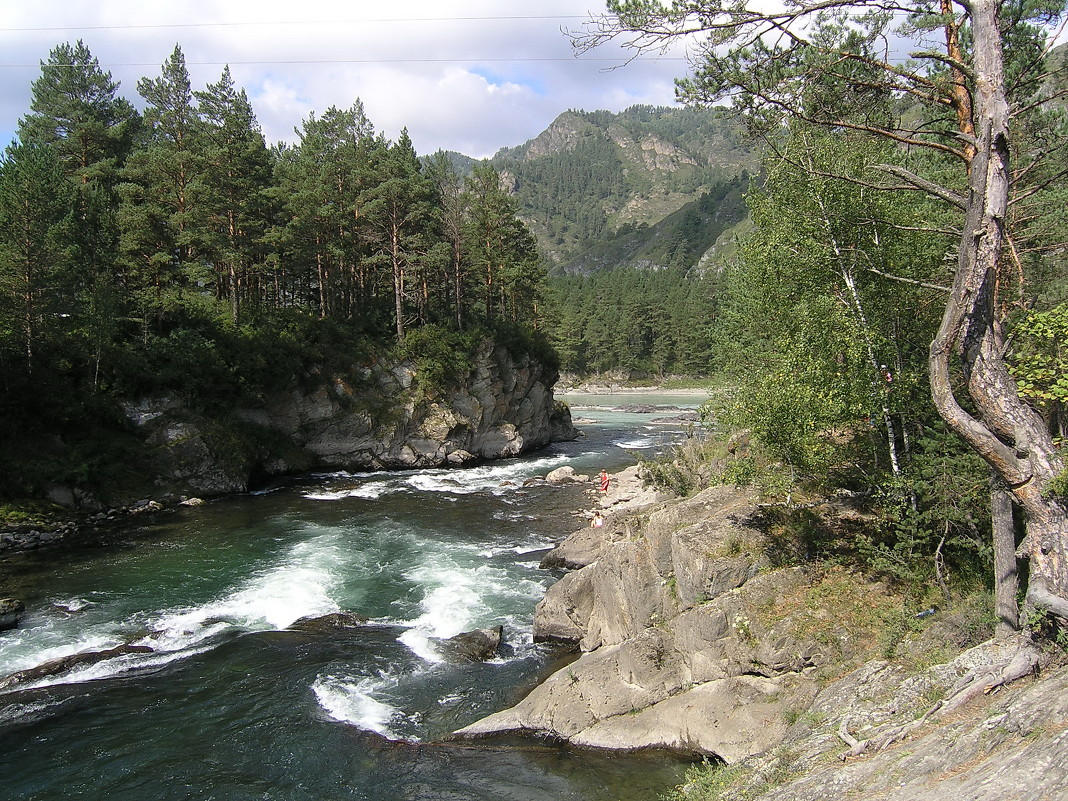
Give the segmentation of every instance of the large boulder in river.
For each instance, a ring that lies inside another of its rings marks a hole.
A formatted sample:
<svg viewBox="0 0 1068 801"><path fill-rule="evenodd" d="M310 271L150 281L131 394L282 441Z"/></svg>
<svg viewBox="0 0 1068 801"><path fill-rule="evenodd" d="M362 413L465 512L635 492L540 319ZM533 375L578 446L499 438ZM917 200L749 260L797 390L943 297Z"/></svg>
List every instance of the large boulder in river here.
<svg viewBox="0 0 1068 801"><path fill-rule="evenodd" d="M498 626L466 632L447 639L435 639L434 644L438 651L449 661L466 662L473 662L484 661L494 658L497 654L503 639L503 626Z"/></svg>
<svg viewBox="0 0 1068 801"><path fill-rule="evenodd" d="M4 599L0 599L0 631L8 630L17 627L18 623L25 611L25 606L23 602L17 599L8 598Z"/></svg>
<svg viewBox="0 0 1068 801"><path fill-rule="evenodd" d="M574 468L568 465L565 465L554 469L545 476L545 482L552 484L577 483L589 482L589 476L581 474L577 474Z"/></svg>
<svg viewBox="0 0 1068 801"><path fill-rule="evenodd" d="M335 632L342 629L349 629L361 627L366 624L368 618L347 612L337 612L319 616L302 617L287 627L291 630L317 634Z"/></svg>
<svg viewBox="0 0 1068 801"><path fill-rule="evenodd" d="M39 680L68 672L76 668L90 666L107 660L126 655L151 653L153 649L148 646L132 644L122 644L106 650L82 652L57 658L0 678L0 692L13 686Z"/></svg>

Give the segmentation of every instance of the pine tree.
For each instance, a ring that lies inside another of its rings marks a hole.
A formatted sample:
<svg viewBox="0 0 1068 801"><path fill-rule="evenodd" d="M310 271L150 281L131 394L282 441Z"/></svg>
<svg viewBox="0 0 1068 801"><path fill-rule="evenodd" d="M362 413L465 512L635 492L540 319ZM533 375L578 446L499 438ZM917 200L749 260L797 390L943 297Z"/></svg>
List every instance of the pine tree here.
<svg viewBox="0 0 1068 801"><path fill-rule="evenodd" d="M448 287L454 323L457 329L463 330L465 322L465 308L470 280L467 268L466 253L466 220L468 212L468 198L464 191L464 180L457 172L446 154L440 151L429 159L426 172L434 187L441 210L441 224L447 250L447 264L448 278L444 285Z"/></svg>
<svg viewBox="0 0 1068 801"><path fill-rule="evenodd" d="M95 386L104 350L116 334L116 328L121 317L122 288L116 280L119 244L115 188L121 169L140 132L141 118L127 100L118 95L119 84L103 69L80 39L75 45L61 44L52 50L32 88L31 113L19 121L18 136L23 143L53 149L65 173L79 190L73 224L72 242L74 258L70 279L71 289L80 299L86 334L95 351L93 382Z"/></svg>
<svg viewBox="0 0 1068 801"><path fill-rule="evenodd" d="M484 317L487 321L506 317L515 320L532 320L544 269L537 254L534 237L518 217L518 203L502 188L499 173L487 163L476 166L467 180L468 216L467 239L470 264L482 274L481 291Z"/></svg>
<svg viewBox="0 0 1068 801"><path fill-rule="evenodd" d="M378 164L384 156L385 143L376 135L358 100L349 110L329 108L321 118L309 117L298 131L301 141L281 173L282 194L287 218L285 239L301 271L317 289L318 315L354 319L360 314L368 316L374 303L372 280L368 264L372 227L367 208Z"/></svg>
<svg viewBox="0 0 1068 801"><path fill-rule="evenodd" d="M63 44L53 49L41 67L42 74L32 85L31 114L19 120L18 137L22 143L44 145L54 147L67 175L82 183L97 181L110 188L137 134L140 119L130 103L117 95L119 84L105 71L80 39L75 45Z"/></svg>
<svg viewBox="0 0 1068 801"><path fill-rule="evenodd" d="M268 151L245 91L237 89L226 66L219 81L196 93L199 114L204 124L205 198L197 217L199 229L195 239L203 243L204 255L214 264L217 296L229 302L231 317L235 322L239 320L243 300L252 292L258 279L253 270L263 264L262 246L268 218L268 190L272 176Z"/></svg>
<svg viewBox="0 0 1068 801"><path fill-rule="evenodd" d="M395 330L398 342L404 339L410 302L409 278L416 282L415 301L420 310L428 302L425 275L422 271L437 224L437 209L433 203L432 185L423 174L407 131L403 130L397 142L390 146L380 168L377 184L370 193L371 200L367 208L378 232L376 260L385 267L392 282Z"/></svg>
<svg viewBox="0 0 1068 801"><path fill-rule="evenodd" d="M142 318L161 317L165 312L165 297L172 292L179 301L185 291L212 277L198 257L196 214L198 201L205 192L202 130L194 106L188 71L182 51L177 46L156 79L140 79L137 88L147 104L144 114L145 132L143 145L131 154L122 173L120 221L122 232L121 246L125 260L133 272L132 282L142 293Z"/></svg>
<svg viewBox="0 0 1068 801"><path fill-rule="evenodd" d="M11 146L0 163L0 353L6 352L4 363L20 352L25 375L32 375L41 341L76 312L70 294L70 271L73 261L73 240L76 193L63 174L62 166L51 149L33 144Z"/></svg>

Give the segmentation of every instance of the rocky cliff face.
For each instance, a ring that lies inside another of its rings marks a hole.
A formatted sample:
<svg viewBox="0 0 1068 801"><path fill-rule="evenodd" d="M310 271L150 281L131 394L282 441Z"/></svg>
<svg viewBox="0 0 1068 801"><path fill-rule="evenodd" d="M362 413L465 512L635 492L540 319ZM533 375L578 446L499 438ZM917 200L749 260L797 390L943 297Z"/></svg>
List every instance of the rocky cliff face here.
<svg viewBox="0 0 1068 801"><path fill-rule="evenodd" d="M320 378L311 389L294 387L265 399L261 406L236 410L228 423L205 419L169 398L148 398L126 411L158 455L159 472L157 483L173 492L207 496L246 491L253 479L310 469L367 469L440 467L513 456L577 435L566 407L553 402L552 387L558 375L529 355L515 356L503 347L486 340L475 355L471 371L441 397L428 396L414 363L379 364L349 374Z"/></svg>
<svg viewBox="0 0 1068 801"><path fill-rule="evenodd" d="M887 587L835 566L778 566L778 544L759 524L760 510L748 492L721 487L632 514L611 516L595 541L589 529L575 533L543 563L576 567L552 587L536 611L535 638L578 645L582 656L546 680L517 705L457 731L460 738L519 732L545 735L581 746L620 750L662 748L701 756L731 766L721 799L807 801L841 797L939 801L947 797L1035 799L1068 797L1068 772L1063 759L1068 718L1065 691L1068 668L1049 668L1040 680L1012 681L1040 664L1026 640L982 643L968 649L960 637L966 627L944 615L927 617L903 640L902 600ZM842 507L829 503L823 513L842 515Z"/></svg>

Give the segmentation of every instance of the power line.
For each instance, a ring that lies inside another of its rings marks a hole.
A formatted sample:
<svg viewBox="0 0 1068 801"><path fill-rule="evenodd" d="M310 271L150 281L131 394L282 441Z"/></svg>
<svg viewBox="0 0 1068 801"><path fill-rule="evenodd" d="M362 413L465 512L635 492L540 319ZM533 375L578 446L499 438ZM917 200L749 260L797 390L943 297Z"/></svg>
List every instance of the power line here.
<svg viewBox="0 0 1068 801"><path fill-rule="evenodd" d="M353 59L235 60L211 61L198 60L186 61L187 66L215 66L300 65L362 64L475 63L533 63L556 62L593 63L623 63L669 61L687 61L686 57L661 56L656 57L629 59L601 57L502 57L482 58L476 57L454 58L381 58ZM100 62L99 67L106 68L147 67L159 67L159 62ZM78 65L66 64L37 63L33 64L0 64L0 69L15 69L47 67L73 67Z"/></svg>
<svg viewBox="0 0 1068 801"><path fill-rule="evenodd" d="M2 29L8 32L40 32L155 29L229 27L247 26L298 25L380 24L424 22L514 21L583 20L591 19L590 15L552 15L546 16L524 15L497 15L495 16L455 16L396 18L374 18L341 20L335 19L275 21L196 22L188 23L165 23L110 25L75 25L45 26Z"/></svg>

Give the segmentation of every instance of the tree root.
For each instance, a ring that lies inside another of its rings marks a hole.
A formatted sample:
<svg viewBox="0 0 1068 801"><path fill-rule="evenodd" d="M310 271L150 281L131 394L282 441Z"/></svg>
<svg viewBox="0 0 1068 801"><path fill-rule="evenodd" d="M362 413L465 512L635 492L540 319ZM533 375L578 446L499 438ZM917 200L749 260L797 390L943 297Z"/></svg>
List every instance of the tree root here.
<svg viewBox="0 0 1068 801"><path fill-rule="evenodd" d="M1025 637L1021 637L1019 646L1010 658L1001 662L972 670L959 681L945 698L935 703L918 718L903 724L886 724L877 728L871 736L862 740L851 735L848 729L849 715L842 719L837 734L850 748L838 757L843 761L869 751L878 752L897 742L905 739L915 730L934 718L945 717L977 697L994 692L1001 687L1035 672L1041 664L1041 655Z"/></svg>

